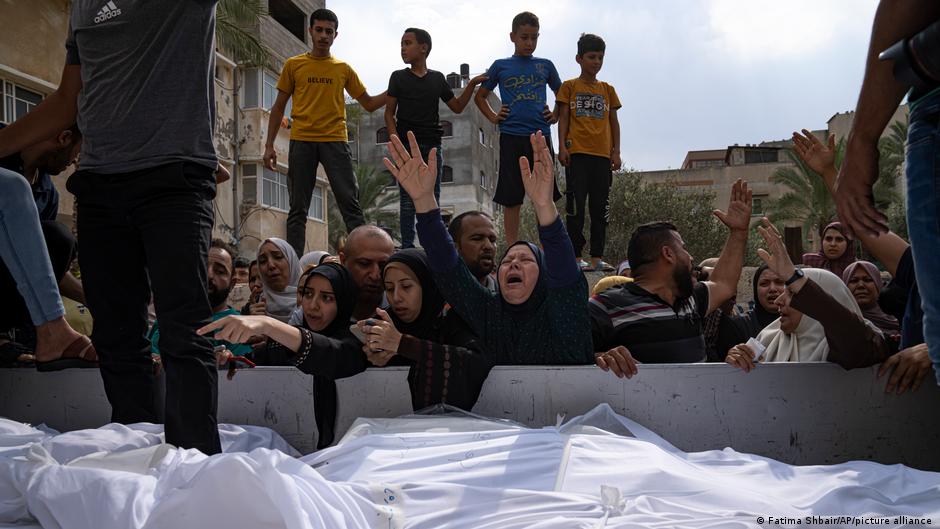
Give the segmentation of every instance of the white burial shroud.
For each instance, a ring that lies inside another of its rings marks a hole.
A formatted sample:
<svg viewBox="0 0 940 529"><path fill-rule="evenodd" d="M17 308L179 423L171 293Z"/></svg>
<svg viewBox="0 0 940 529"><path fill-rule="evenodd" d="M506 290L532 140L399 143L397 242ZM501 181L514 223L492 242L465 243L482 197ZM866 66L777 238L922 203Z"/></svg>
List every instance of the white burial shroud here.
<svg viewBox="0 0 940 529"><path fill-rule="evenodd" d="M757 527L757 517L858 516L862 515L924 517L940 520L940 473L859 461L836 465L798 467L728 449L687 454L602 404L587 414L556 427L533 429L511 423L470 416L414 416L396 419L359 419L337 446L302 458L275 433L264 428L221 425L224 453L210 457L164 444L160 425L115 425L60 434L0 418L0 525L86 529L187 528L524 528Z"/></svg>

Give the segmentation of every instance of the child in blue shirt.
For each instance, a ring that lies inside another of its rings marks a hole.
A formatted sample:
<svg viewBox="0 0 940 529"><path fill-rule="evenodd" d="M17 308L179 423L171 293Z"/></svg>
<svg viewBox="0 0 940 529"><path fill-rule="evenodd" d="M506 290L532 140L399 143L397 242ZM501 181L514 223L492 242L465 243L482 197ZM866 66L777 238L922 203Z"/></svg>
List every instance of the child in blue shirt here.
<svg viewBox="0 0 940 529"><path fill-rule="evenodd" d="M513 19L510 39L516 47L513 56L495 61L487 71L488 80L483 83L475 95L474 101L487 119L500 126L500 151L499 172L494 201L504 207L504 226L507 243L511 245L518 240L519 216L525 193L522 185L519 158L525 156L532 163L532 152L529 134L541 131L551 147L550 125L557 120L557 113L546 112L546 85L556 93L562 84L559 75L551 60L533 57L539 35L539 21L537 16L529 12L522 12ZM486 99L489 93L498 86L502 106L498 113L491 108ZM554 192L555 201L561 197L556 184Z"/></svg>

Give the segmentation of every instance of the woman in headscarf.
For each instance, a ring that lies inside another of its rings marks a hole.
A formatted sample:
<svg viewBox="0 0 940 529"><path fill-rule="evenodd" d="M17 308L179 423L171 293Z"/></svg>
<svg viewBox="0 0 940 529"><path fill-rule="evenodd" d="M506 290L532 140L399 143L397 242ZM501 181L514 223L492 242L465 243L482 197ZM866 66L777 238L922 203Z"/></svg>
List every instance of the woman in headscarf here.
<svg viewBox="0 0 940 529"><path fill-rule="evenodd" d="M862 311L863 316L890 337L899 337L900 327L898 320L894 317L884 312L879 305L879 297L884 285L880 272L873 263L866 261L857 261L847 266L842 275L842 279L851 292Z"/></svg>
<svg viewBox="0 0 940 529"><path fill-rule="evenodd" d="M439 403L452 405L469 411L476 402L483 384L493 364L491 359L482 352L477 338L466 323L453 311L445 311L445 301L434 282L426 255L422 249L403 249L392 255L382 271L385 293L390 305L388 312L378 309L379 320L362 320L358 324L367 337L364 348L371 362L380 367L397 354L409 360L410 367L408 379L414 409L418 410Z"/></svg>
<svg viewBox="0 0 940 529"><path fill-rule="evenodd" d="M774 302L779 309L780 317L758 334L757 339L764 349L760 362L834 362L846 369L870 366L884 361L891 353L890 343L880 331L862 317L862 312L851 293L839 277L825 270L808 268L797 270L789 259L781 237L774 227L765 218L763 227L757 228L768 246L768 250L760 249L757 253L779 277L786 277L789 284ZM738 344L727 353L726 362L748 372L755 366L755 351L747 344Z"/></svg>
<svg viewBox="0 0 940 529"><path fill-rule="evenodd" d="M293 248L284 240L277 238L268 238L259 246L257 258L263 293L264 313L269 316L283 322L287 322L297 305L297 284L302 272L298 258Z"/></svg>
<svg viewBox="0 0 940 529"><path fill-rule="evenodd" d="M365 370L368 364L360 342L349 329L351 316L357 299L357 288L346 268L336 263L325 263L307 272L301 285L302 295L303 321L293 326L267 316L228 316L198 330L200 334L214 333L214 338L227 340L233 343L244 343L251 337L260 335L268 337L268 347L254 354L258 363L266 365L293 365L304 372L315 376L314 394L316 418L319 432L318 448L332 444L336 412L336 389L334 380L355 375Z"/></svg>
<svg viewBox="0 0 940 529"><path fill-rule="evenodd" d="M511 245L499 263L497 273L499 292L494 294L480 284L459 257L442 219L433 191L436 159L431 152L431 168L421 159L416 140L409 131L410 154L395 135L391 138L390 153L396 162L385 159L384 163L413 199L418 213L417 232L428 256L434 278L445 298L481 339L484 350L493 355L497 364L591 364L594 358L587 304L588 290L586 281L577 264L572 245L553 202L554 177L550 152L541 132L531 135L534 164L522 156L519 161L522 182L527 196L532 200L538 221L540 239L545 251L530 242L519 241Z"/></svg>
<svg viewBox="0 0 940 529"><path fill-rule="evenodd" d="M802 258L803 265L814 268L825 269L840 277L847 266L856 260L857 243L846 236L841 222L832 222L825 227L822 236L822 248L820 252L804 254Z"/></svg>
<svg viewBox="0 0 940 529"><path fill-rule="evenodd" d="M745 342L750 338L756 337L762 330L779 317L779 309L773 302L785 290L784 282L786 278L781 278L769 268L766 264L762 264L755 272L752 283L753 291L753 307L744 314L723 317L719 326L718 335L717 352L719 356L719 361L723 361L728 351L734 346Z"/></svg>

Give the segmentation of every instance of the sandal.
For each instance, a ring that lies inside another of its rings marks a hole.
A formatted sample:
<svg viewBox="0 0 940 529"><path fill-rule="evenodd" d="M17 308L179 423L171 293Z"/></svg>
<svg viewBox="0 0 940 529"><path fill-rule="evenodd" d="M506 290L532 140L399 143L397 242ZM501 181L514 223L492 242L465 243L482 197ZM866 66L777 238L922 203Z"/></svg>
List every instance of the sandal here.
<svg viewBox="0 0 940 529"><path fill-rule="evenodd" d="M36 361L36 369L41 372L57 371L72 368L98 368L98 358L94 347L90 339L86 336L82 335L73 340L65 349L61 357L54 360L42 362Z"/></svg>

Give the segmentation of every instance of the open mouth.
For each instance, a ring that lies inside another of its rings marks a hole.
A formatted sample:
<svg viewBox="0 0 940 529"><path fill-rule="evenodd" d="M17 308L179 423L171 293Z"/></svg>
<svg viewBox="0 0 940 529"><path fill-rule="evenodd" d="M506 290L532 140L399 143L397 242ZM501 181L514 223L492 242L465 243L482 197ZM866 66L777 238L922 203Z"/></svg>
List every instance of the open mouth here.
<svg viewBox="0 0 940 529"><path fill-rule="evenodd" d="M515 273L510 273L507 277L506 281L507 285L520 284L524 281L522 277L521 274Z"/></svg>

